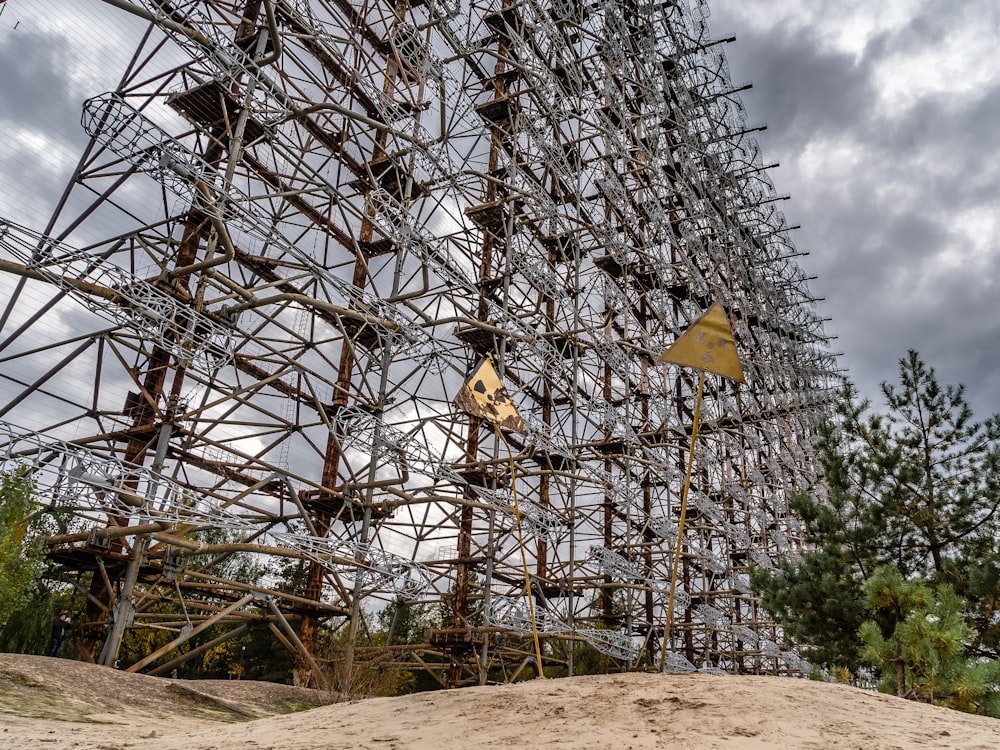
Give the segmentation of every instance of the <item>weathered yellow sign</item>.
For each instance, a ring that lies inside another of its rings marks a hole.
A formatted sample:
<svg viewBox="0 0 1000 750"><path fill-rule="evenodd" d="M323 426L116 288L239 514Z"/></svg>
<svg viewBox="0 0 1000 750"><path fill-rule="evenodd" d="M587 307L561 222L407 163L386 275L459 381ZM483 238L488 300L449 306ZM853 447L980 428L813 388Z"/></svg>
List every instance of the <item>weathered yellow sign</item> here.
<svg viewBox="0 0 1000 750"><path fill-rule="evenodd" d="M499 377L490 357L485 357L467 379L454 399L455 405L462 411L490 422L495 425L523 434L527 434L527 428Z"/></svg>
<svg viewBox="0 0 1000 750"><path fill-rule="evenodd" d="M679 337L670 348L660 357L661 361L669 362L716 374L740 383L745 382L741 364L736 348L731 326L720 303L715 303Z"/></svg>

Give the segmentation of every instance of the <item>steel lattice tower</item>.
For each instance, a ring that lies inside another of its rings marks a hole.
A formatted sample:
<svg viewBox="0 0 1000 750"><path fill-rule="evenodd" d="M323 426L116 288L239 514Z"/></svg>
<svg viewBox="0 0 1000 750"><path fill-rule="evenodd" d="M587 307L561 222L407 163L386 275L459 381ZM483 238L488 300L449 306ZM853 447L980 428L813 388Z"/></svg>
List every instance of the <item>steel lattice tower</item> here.
<svg viewBox="0 0 1000 750"><path fill-rule="evenodd" d="M829 403L837 372L782 213L717 40L710 37L705 2L384 0L116 1L110 4L149 23L115 91L86 92L81 124L91 139L52 217L2 217L0 269L12 295L0 318L3 466L26 466L46 502L74 510L74 527L53 541L52 554L72 571L91 571L89 656L112 664L125 628L155 625L193 634L163 615L162 603L215 594L218 604L188 617L195 632L214 623L244 629L249 615L266 620L309 672L319 626L346 629L349 660L363 618L388 602L445 602L451 623L399 657L428 668L446 685L486 682L489 666L516 668L532 655L521 554L525 554L546 663L572 665L574 644L589 643L627 668L648 663L661 648L696 378L656 359L714 300L729 313L748 380L745 388L708 379L667 662L669 668L781 673L807 669L757 608L746 570L796 550L798 525L786 507L788 493L815 489L812 431ZM528 435L498 432L452 405L464 378L490 354L529 428ZM233 550L310 561L308 591L297 596L229 579L223 561ZM226 540L213 545L190 537L204 528L226 529ZM163 670L159 653L129 668Z"/></svg>

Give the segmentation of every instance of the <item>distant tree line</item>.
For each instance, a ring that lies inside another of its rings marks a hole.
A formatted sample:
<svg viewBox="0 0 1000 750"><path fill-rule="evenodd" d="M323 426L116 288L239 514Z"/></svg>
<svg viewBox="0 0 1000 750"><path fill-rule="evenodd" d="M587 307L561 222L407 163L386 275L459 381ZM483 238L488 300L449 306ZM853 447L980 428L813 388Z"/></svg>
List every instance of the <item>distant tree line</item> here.
<svg viewBox="0 0 1000 750"><path fill-rule="evenodd" d="M43 507L35 502L33 483L20 470L0 474L0 651L44 654L48 648L52 623L59 611L73 611L77 596L71 587L57 581L58 574L46 555L45 537L66 532L70 514L55 507ZM73 644L67 643L64 650L69 651Z"/></svg>
<svg viewBox="0 0 1000 750"><path fill-rule="evenodd" d="M770 570L759 567L751 570L751 581L765 608L782 624L788 640L801 644L807 657L846 680L862 671L874 675L882 692L1000 717L1000 553L997 540L1000 522L1000 417L975 421L962 386L943 386L915 350L899 361L899 383L882 383L883 409L876 410L845 382L833 417L822 426L817 447L824 474L823 494L794 497L790 504L803 524L805 551Z"/></svg>
<svg viewBox="0 0 1000 750"><path fill-rule="evenodd" d="M28 475L16 470L0 475L0 652L46 655L54 618L65 609L75 619L59 655L64 658L78 658L78 638L83 633L86 596L94 570L66 570L50 557L46 537L66 533L75 522L71 512L52 500L43 502ZM327 621L319 632L314 656L325 672L320 680L337 694L358 697L386 696L439 688L441 684L426 670L410 670L405 654L407 647L424 644L428 629L453 627L455 617L446 597L439 603L425 605L392 600L379 610L365 612L348 660L349 621L344 616ZM231 626L219 625L208 628L165 656L159 663L189 654L193 655L178 667L178 677L189 679L246 679L294 683L295 656L276 642L263 607L244 609L248 629L236 637L224 638ZM256 583L267 577L279 592L306 596L308 562L278 557L265 569L259 559L247 553L232 553L223 560L213 559L213 573L237 582ZM118 664L123 668L135 663L172 641L178 633L177 627L137 627L126 630L118 655ZM219 600L208 586L186 591L187 607L180 607L176 599L147 597L146 610L162 616L164 622L181 621L198 608L199 598L211 612L230 602ZM574 674L603 673L621 666L583 642L573 645ZM194 538L212 545L234 540L234 532L221 529L203 529L192 533ZM511 675L502 664L489 668L490 682L527 679L535 674L530 668ZM552 658L566 662L568 645L561 643L549 644ZM468 614L469 622L480 623L484 615L475 607ZM549 666L545 674L554 677L566 673L563 667ZM176 572L182 586L186 567Z"/></svg>

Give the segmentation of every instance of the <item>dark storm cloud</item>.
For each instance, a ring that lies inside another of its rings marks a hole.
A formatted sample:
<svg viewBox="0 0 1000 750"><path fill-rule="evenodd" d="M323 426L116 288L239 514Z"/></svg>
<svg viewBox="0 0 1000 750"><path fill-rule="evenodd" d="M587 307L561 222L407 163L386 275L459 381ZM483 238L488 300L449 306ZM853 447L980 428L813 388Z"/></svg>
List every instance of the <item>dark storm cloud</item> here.
<svg viewBox="0 0 1000 750"><path fill-rule="evenodd" d="M827 331L839 337L830 348L844 353L841 363L863 394L879 400L878 382L897 379L897 362L909 348L917 349L945 383L964 383L978 417L1000 411L995 394L1000 383L1000 312L996 312L1000 271L1000 229L990 221L1000 188L1000 127L1000 80L987 78L978 86L967 85L970 74L950 64L941 68L941 51L957 32L977 31L990 16L984 4L971 2L946 15L928 5L891 30L874 33L855 50L836 49L823 29L810 22L821 15L820 6L802 2L800 12L775 16L784 19L769 26L765 11L727 1L713 3L713 31L718 35L733 32L738 40L726 48L735 82L753 79L754 89L743 96L751 122L767 121L768 131L760 137L766 161L780 161L783 166L771 175L779 192L793 196L783 209L792 223L803 227L792 236L799 247L812 253L801 261L807 272L818 276L812 291L825 298L819 310L831 319ZM892 96L885 84L939 82L915 95ZM737 25L755 11L754 24Z"/></svg>
<svg viewBox="0 0 1000 750"><path fill-rule="evenodd" d="M734 71L734 82L743 82L736 70L752 69L754 90L744 97L752 103L751 122L757 117L766 120L771 137L782 140L790 148L800 148L818 135L834 133L856 126L859 116L863 116L873 94L869 70L857 64L852 56L835 51L823 50L813 34L797 32L787 27L780 27L767 33L737 33L737 42L726 49Z"/></svg>
<svg viewBox="0 0 1000 750"><path fill-rule="evenodd" d="M921 186L921 199L940 209L953 209L972 204L994 201L1000 184L1000 166L989 156L1000 149L1000 130L995 126L1000 119L1000 86L994 85L986 88L969 101L955 101L954 97L942 94L922 100L903 116L891 120L883 118L858 134L871 147L884 155L884 161L904 177L918 181Z"/></svg>
<svg viewBox="0 0 1000 750"><path fill-rule="evenodd" d="M44 125L46 133L55 131L74 136L79 129L79 95L73 96L71 78L65 74L73 65L70 41L55 34L26 29L5 32L0 47L0 69L2 76L0 83L0 122L24 126Z"/></svg>
<svg viewBox="0 0 1000 750"><path fill-rule="evenodd" d="M24 24L15 29L4 29L0 41L0 126L5 134L0 144L0 171L9 181L0 198L0 214L19 222L32 225L41 225L60 194L86 143L86 137L80 125L81 95L70 74L75 61L70 40L55 33L47 33Z"/></svg>

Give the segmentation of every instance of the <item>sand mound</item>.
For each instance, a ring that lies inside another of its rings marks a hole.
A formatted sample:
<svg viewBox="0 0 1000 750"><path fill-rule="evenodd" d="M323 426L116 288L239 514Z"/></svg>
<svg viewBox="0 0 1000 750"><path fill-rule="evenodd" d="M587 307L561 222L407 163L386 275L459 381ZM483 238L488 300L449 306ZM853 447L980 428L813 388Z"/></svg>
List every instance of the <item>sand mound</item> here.
<svg viewBox="0 0 1000 750"><path fill-rule="evenodd" d="M465 750L472 748L575 748L590 750L748 748L856 748L860 750L906 750L917 747L991 750L1000 746L1000 722L839 685L772 677L633 674L581 677L375 699L301 709L325 701L324 693L268 683L172 680L125 673L70 661L18 655L0 655L0 749L147 750Z"/></svg>

